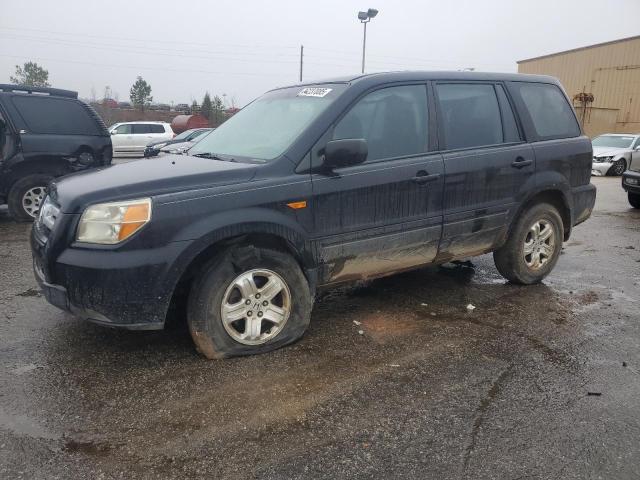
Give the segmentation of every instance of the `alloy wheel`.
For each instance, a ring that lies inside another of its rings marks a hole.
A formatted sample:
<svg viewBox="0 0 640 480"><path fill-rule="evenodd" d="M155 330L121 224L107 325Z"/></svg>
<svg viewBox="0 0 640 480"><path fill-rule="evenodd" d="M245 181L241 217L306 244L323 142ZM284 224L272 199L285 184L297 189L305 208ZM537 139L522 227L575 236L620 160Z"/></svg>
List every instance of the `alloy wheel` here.
<svg viewBox="0 0 640 480"><path fill-rule="evenodd" d="M291 296L289 288L283 278L275 272L265 269L253 269L238 276L232 281L225 291L221 307L221 319L226 332L237 342L247 345L257 345L265 343L276 337L283 329L289 317L291 310Z"/></svg>
<svg viewBox="0 0 640 480"><path fill-rule="evenodd" d="M523 253L525 262L528 267L533 270L537 270L543 267L553 256L556 246L555 232L552 223L544 219L538 219L531 226L525 237L523 249Z"/></svg>
<svg viewBox="0 0 640 480"><path fill-rule="evenodd" d="M23 196L22 201L22 206L25 212L30 216L34 218L36 217L38 213L46 195L46 187L42 186L35 186L26 191Z"/></svg>

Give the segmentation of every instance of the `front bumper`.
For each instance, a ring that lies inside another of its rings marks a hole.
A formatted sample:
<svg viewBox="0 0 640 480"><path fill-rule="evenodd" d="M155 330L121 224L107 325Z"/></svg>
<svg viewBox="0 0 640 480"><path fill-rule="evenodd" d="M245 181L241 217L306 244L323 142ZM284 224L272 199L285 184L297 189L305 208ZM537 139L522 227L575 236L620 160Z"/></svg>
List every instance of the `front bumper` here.
<svg viewBox="0 0 640 480"><path fill-rule="evenodd" d="M124 252L111 250L72 248L66 248L59 254L51 254L46 244L32 231L31 242L35 278L48 302L81 318L101 325L136 330L154 330L163 328L176 280L173 266L185 247L185 242L175 242L159 248Z"/></svg>
<svg viewBox="0 0 640 480"><path fill-rule="evenodd" d="M640 194L640 172L628 170L623 173L622 178L622 186L624 190L631 193Z"/></svg>
<svg viewBox="0 0 640 480"><path fill-rule="evenodd" d="M608 171L612 167L613 163L614 162L597 162L594 160L592 164L592 169L591 171L592 175L597 176L606 176Z"/></svg>

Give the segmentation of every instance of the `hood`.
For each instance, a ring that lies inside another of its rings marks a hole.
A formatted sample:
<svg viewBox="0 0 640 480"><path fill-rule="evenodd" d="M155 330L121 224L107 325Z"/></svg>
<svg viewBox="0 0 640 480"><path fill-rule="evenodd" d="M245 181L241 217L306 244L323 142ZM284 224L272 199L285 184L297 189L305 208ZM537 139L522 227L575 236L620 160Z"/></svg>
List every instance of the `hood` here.
<svg viewBox="0 0 640 480"><path fill-rule="evenodd" d="M183 155L167 155L157 158L143 159L92 170L81 171L54 181L50 186L51 196L60 206L63 213L79 213L90 204L158 195L187 190L240 183L249 180L255 175L256 164L227 162Z"/></svg>
<svg viewBox="0 0 640 480"><path fill-rule="evenodd" d="M602 146L598 147L593 147L593 157L610 156L614 156L628 152L632 151L630 148L625 148L605 147Z"/></svg>

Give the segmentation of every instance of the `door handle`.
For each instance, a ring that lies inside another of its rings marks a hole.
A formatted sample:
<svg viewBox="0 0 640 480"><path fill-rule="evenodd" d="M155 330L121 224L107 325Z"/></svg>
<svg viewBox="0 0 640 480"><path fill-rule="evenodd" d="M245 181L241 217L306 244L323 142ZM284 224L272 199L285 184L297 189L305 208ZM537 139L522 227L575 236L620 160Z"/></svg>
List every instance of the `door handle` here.
<svg viewBox="0 0 640 480"><path fill-rule="evenodd" d="M420 171L418 172L417 172L416 176L412 178L413 182L421 185L424 184L432 182L437 180L440 178L440 174L429 174L425 171Z"/></svg>
<svg viewBox="0 0 640 480"><path fill-rule="evenodd" d="M532 165L534 161L530 159L526 160L522 157L520 156L516 158L514 162L512 162L511 166L515 168L521 168Z"/></svg>

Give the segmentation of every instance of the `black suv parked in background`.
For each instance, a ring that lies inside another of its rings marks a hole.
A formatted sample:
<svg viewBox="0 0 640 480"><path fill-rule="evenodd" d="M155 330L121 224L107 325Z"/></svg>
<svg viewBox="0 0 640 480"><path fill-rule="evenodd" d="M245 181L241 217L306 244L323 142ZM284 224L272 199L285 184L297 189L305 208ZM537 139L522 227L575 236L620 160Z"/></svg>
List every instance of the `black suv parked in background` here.
<svg viewBox="0 0 640 480"><path fill-rule="evenodd" d="M11 215L18 220L32 220L36 215L45 196L47 184L54 178L69 173L111 163L111 139L106 127L96 112L88 105L77 99L77 92L48 88L27 87L12 85L0 85L0 204L7 203Z"/></svg>
<svg viewBox="0 0 640 480"><path fill-rule="evenodd" d="M405 72L367 75L273 90L251 103L183 155L134 162L69 177L53 184L31 237L36 276L49 302L99 324L134 329L162 329L170 306L183 307L198 351L210 358L266 352L299 339L307 327L317 287L373 277L492 252L499 272L513 283L530 284L541 281L554 267L573 226L589 218L595 201L595 187L590 184L592 149L590 139L582 134L571 105L556 79L542 76L445 72Z"/></svg>

